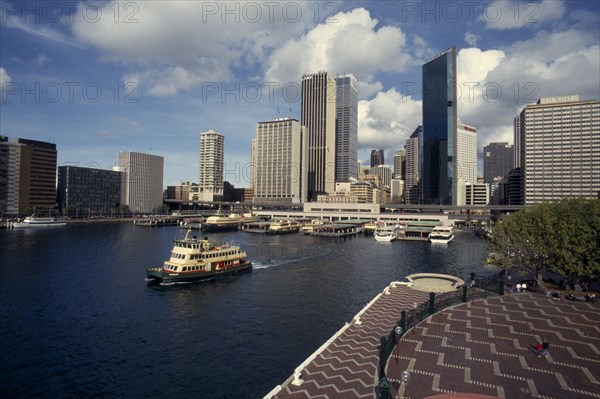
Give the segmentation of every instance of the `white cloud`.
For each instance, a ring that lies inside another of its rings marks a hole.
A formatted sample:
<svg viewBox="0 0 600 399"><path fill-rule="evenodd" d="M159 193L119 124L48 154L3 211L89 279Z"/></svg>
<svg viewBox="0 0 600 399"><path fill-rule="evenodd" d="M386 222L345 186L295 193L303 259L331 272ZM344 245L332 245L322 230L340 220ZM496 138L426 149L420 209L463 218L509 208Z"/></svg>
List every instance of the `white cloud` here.
<svg viewBox="0 0 600 399"><path fill-rule="evenodd" d="M464 39L466 43L473 47L475 47L477 43L478 40L481 39L481 36L480 36L468 31L468 32L465 33L465 37Z"/></svg>
<svg viewBox="0 0 600 399"><path fill-rule="evenodd" d="M176 94L179 90L193 87L203 82L221 81L234 78L234 69L242 67L246 70L260 67L272 49L284 43L290 38L302 33L310 21L309 13L300 11L303 19L295 21L293 7L308 7L309 3L285 2L246 2L180 1L149 1L131 3L134 7L124 11L123 6L130 3L114 2L102 3L103 15L110 16L93 23L89 22L78 13L73 25L73 34L79 41L102 49L104 60L126 64L132 71L125 79L140 82L142 88L157 96ZM138 21L129 24L122 20L115 24L114 9L121 9L121 20L127 16Z"/></svg>
<svg viewBox="0 0 600 399"><path fill-rule="evenodd" d="M4 68L0 67L0 103L4 103L8 101L8 99L9 93L6 91L10 88L8 86L12 83L12 79Z"/></svg>
<svg viewBox="0 0 600 399"><path fill-rule="evenodd" d="M540 28L542 24L560 19L565 13L565 6L563 0L543 0L540 2L524 2L508 0L506 1L497 1L485 4L482 10L482 14L478 20L483 21L488 29L505 30L519 29L525 27Z"/></svg>
<svg viewBox="0 0 600 399"><path fill-rule="evenodd" d="M39 54L34 61L34 63L38 66L42 66L44 65L51 60L50 58L43 54Z"/></svg>
<svg viewBox="0 0 600 399"><path fill-rule="evenodd" d="M373 94L383 86L374 79L377 72L403 72L411 60L411 56L406 52L407 42L405 35L399 28L388 26L377 27L378 21L370 16L369 10L358 8L348 12L340 12L332 17L338 22L318 25L299 38L292 39L273 52L269 59L265 74L265 81L286 82L298 82L303 74L324 70L333 74L351 73L356 76L360 90L359 95L363 98Z"/></svg>
<svg viewBox="0 0 600 399"><path fill-rule="evenodd" d="M529 40L519 42L507 47L503 51L495 50L482 51L476 48L462 49L457 56L458 86L462 91L458 106L459 117L465 122L478 128L478 143L480 148L492 141L512 141L512 119L527 105L544 96L579 94L581 98L598 98L600 87L598 80L600 73L600 49L594 36L571 30L572 31L550 33L542 31ZM469 86L473 88L474 98L469 97Z"/></svg>
<svg viewBox="0 0 600 399"><path fill-rule="evenodd" d="M360 100L358 106L358 129L359 147L364 148L402 148L412 132L421 122L422 118L421 101L417 101L393 88L384 92L380 92L371 100Z"/></svg>

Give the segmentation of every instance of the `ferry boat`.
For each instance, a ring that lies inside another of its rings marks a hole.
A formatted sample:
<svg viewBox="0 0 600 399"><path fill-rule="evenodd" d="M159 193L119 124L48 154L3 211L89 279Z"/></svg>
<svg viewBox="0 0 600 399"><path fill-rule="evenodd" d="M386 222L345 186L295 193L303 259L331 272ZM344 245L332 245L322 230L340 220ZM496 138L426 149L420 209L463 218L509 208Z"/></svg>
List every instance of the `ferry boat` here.
<svg viewBox="0 0 600 399"><path fill-rule="evenodd" d="M429 238L430 242L436 244L446 244L451 241L454 237L454 228L451 226L437 226L432 229Z"/></svg>
<svg viewBox="0 0 600 399"><path fill-rule="evenodd" d="M242 217L236 214L232 214L228 216L220 215L211 216L206 219L205 223L202 224L202 230L206 232L227 231L234 230L238 230L240 225L242 222Z"/></svg>
<svg viewBox="0 0 600 399"><path fill-rule="evenodd" d="M350 236L361 233L363 231L363 227L360 225L344 224L335 223L331 224L324 224L320 226L315 226L313 231L311 235L321 237L343 237Z"/></svg>
<svg viewBox="0 0 600 399"><path fill-rule="evenodd" d="M241 226L241 231L250 233L254 233L265 234L269 231L269 227L271 223L272 222L249 222L247 223L243 223Z"/></svg>
<svg viewBox="0 0 600 399"><path fill-rule="evenodd" d="M313 233L315 227L318 226L323 225L324 221L321 219L312 219L309 223L304 225L301 229L301 230L305 235L309 235Z"/></svg>
<svg viewBox="0 0 600 399"><path fill-rule="evenodd" d="M189 237L191 230L187 230L185 238L175 241L169 260L164 262L162 267L146 268L147 279L151 282L170 283L195 281L217 276L228 275L251 270L252 262L247 258L247 254L240 247L230 244L212 244L206 239L197 239L196 236Z"/></svg>
<svg viewBox="0 0 600 399"><path fill-rule="evenodd" d="M22 222L18 222L12 223L12 228L26 228L47 227L62 226L66 226L66 222L62 221L57 221L53 218L49 217L39 217L31 216L25 218Z"/></svg>
<svg viewBox="0 0 600 399"><path fill-rule="evenodd" d="M393 241L398 239L398 236L400 229L398 225L379 225L375 231L374 236L376 241L389 242Z"/></svg>
<svg viewBox="0 0 600 399"><path fill-rule="evenodd" d="M298 222L289 220L279 220L270 224L269 228L267 232L269 234L280 234L297 233L300 229L300 225Z"/></svg>

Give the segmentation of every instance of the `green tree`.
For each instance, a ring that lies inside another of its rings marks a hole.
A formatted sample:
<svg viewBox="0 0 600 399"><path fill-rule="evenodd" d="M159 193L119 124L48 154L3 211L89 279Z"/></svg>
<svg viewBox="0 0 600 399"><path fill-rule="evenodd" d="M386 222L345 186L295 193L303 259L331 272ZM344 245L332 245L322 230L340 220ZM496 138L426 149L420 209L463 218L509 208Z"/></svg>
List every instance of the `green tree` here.
<svg viewBox="0 0 600 399"><path fill-rule="evenodd" d="M532 274L539 288L545 288L542 276L543 271L551 271L565 277L565 283L569 288L582 289L581 284L600 276L600 252L599 247L600 233L600 200L570 199L558 202L541 204L509 216L494 226L490 245L495 257L495 263L503 269L516 268L526 274Z"/></svg>
<svg viewBox="0 0 600 399"><path fill-rule="evenodd" d="M122 218L124 213L127 214L130 212L129 207L127 204L123 204L119 205L119 211L121 215Z"/></svg>
<svg viewBox="0 0 600 399"><path fill-rule="evenodd" d="M167 214L169 210L169 208L167 204L163 204L157 208L157 212L160 214Z"/></svg>
<svg viewBox="0 0 600 399"><path fill-rule="evenodd" d="M77 209L77 206L73 204L67 206L65 210L65 215L67 215L71 216L76 213Z"/></svg>

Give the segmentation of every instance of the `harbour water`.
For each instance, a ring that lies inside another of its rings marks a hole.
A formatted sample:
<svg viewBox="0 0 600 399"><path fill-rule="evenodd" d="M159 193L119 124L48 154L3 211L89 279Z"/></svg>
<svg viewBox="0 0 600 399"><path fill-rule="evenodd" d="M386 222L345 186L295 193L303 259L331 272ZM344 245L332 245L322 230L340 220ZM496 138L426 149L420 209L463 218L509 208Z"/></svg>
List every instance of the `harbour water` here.
<svg viewBox="0 0 600 399"><path fill-rule="evenodd" d="M298 365L341 327L390 282L416 272L445 273L467 278L470 272L491 273L484 265L487 252L484 241L467 232L460 232L448 246L417 242L376 242L373 237L360 236L342 239L322 238L297 234L274 236L234 232L214 233L208 236L211 241L231 241L241 245L255 264L253 272L204 282L166 286L148 285L145 280L145 267L158 266L169 256L173 239L181 237L185 232L177 227L146 228L124 223L70 225L65 227L0 231L0 397L20 398L125 397L163 398L260 398L288 377Z"/></svg>

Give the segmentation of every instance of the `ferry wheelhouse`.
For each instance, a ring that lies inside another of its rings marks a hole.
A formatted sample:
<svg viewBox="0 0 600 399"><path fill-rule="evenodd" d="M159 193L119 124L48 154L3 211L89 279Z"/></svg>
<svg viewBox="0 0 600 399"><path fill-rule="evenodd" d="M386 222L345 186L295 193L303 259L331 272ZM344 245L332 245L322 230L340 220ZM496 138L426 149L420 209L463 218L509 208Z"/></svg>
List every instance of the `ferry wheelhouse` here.
<svg viewBox="0 0 600 399"><path fill-rule="evenodd" d="M162 267L146 268L146 274L149 281L157 281L163 283L169 283L199 280L222 275L233 274L252 269L252 262L248 260L246 252L236 245L228 244L212 244L206 239L189 238L190 230L188 230L184 239L174 241L174 245L169 260L164 262Z"/></svg>

